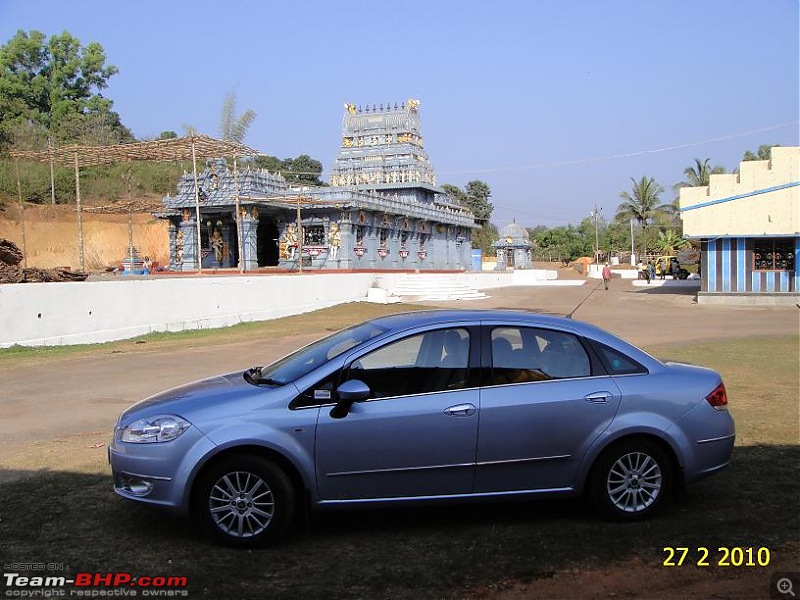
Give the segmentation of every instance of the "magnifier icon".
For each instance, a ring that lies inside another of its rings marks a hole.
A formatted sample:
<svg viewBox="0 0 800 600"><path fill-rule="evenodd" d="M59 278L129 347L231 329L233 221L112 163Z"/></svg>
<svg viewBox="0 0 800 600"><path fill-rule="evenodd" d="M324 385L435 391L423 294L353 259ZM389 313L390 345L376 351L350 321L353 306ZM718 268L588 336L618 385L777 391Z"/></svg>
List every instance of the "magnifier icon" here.
<svg viewBox="0 0 800 600"><path fill-rule="evenodd" d="M796 596L793 590L793 585L792 581L788 578L782 578L777 581L776 586L779 593L791 595L792 597Z"/></svg>

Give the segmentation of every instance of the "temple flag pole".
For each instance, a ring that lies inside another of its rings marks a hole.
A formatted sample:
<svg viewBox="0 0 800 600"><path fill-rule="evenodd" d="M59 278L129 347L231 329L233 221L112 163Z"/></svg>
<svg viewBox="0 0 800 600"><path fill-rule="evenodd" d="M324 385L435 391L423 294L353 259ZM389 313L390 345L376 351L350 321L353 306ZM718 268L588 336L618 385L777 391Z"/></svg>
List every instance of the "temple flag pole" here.
<svg viewBox="0 0 800 600"><path fill-rule="evenodd" d="M191 145L193 165L193 171L195 198L196 222L196 233L197 237L196 242L196 252L198 272L202 274L201 240L201 226L200 205L199 188L196 163L196 152L194 134L191 135Z"/></svg>
<svg viewBox="0 0 800 600"><path fill-rule="evenodd" d="M244 274L244 264L243 249L244 251L242 224L238 177L237 158L235 155L233 161L234 186L235 194L235 205L238 249L238 264L240 273Z"/></svg>
<svg viewBox="0 0 800 600"><path fill-rule="evenodd" d="M19 206L20 204L20 216L22 228L22 240L23 262L23 267L27 268L26 232L25 217L25 207L22 198L20 177L19 168L19 159L15 158L16 174L16 178Z"/></svg>
<svg viewBox="0 0 800 600"><path fill-rule="evenodd" d="M75 182L76 188L76 202L77 206L78 228L79 261L81 271L85 271L84 244L82 220L82 210L80 190L79 165L77 150L74 155Z"/></svg>

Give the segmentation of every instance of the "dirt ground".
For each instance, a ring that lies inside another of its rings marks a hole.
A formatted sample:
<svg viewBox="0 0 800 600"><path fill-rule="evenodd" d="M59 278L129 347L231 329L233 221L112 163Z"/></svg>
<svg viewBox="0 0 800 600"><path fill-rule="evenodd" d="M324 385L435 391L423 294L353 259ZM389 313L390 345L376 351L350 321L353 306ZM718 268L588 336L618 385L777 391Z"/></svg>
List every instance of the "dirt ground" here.
<svg viewBox="0 0 800 600"><path fill-rule="evenodd" d="M25 248L26 266L46 269L60 267L68 267L75 271L80 268L77 212L74 205L46 205L25 204L24 219L17 203L7 203L0 213L0 238L10 239L21 249ZM87 210L82 213L85 268L90 271L101 271L108 267L117 266L126 255L130 239L127 214L96 214ZM131 218L133 243L143 256L147 256L161 264L168 264L168 232L167 223L148 214L133 214Z"/></svg>
<svg viewBox="0 0 800 600"><path fill-rule="evenodd" d="M0 481L42 469L69 470L93 465L99 473L106 469L106 446L117 415L128 405L148 395L194 379L266 363L328 332L323 330L310 334L252 341L222 342L187 341L181 345L133 344L127 349L12 361L0 366ZM429 303L433 306L528 309L562 315L576 309L575 318L594 323L640 346L652 347L667 344L732 338L798 333L800 311L793 307L708 307L695 303L696 288L682 286L636 287L628 281L614 279L608 292L592 280L581 286L503 288L489 291L491 298L466 302ZM677 571L650 564L625 563L603 571L591 570L557 572L537 581L509 581L487 588L469 590L463 597L511 600L534 598L769 598L764 572L687 569ZM773 565L781 570L798 571L800 567L791 560ZM572 271L559 269L562 278L581 278Z"/></svg>

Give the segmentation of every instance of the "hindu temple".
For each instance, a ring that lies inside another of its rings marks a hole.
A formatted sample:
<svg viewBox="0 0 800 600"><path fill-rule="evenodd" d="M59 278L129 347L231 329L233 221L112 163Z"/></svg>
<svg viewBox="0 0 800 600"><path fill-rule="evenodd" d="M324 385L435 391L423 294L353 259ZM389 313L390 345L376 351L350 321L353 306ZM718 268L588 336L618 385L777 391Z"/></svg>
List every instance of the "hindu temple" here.
<svg viewBox="0 0 800 600"><path fill-rule="evenodd" d="M194 174L183 174L175 195L163 199L165 211L158 215L169 220L170 244L170 270L196 271L199 253L202 268L234 268L240 265L245 272L270 267L282 269L461 270L470 268L472 231L476 227L472 213L452 200L436 183L436 177L423 144L418 101L411 99L402 104L363 106L345 104L340 147L331 171L329 186L292 188L280 174L251 167L245 158L235 168L224 159L209 160L195 182Z"/></svg>

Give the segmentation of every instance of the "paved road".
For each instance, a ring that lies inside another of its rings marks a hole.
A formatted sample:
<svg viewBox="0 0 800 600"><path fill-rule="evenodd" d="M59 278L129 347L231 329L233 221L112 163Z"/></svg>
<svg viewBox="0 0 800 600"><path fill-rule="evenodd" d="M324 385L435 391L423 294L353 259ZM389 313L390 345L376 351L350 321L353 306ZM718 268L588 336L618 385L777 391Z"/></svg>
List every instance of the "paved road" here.
<svg viewBox="0 0 800 600"><path fill-rule="evenodd" d="M188 341L180 348L159 349L142 345L123 352L99 352L84 356L58 357L14 367L0 366L0 462L19 453L24 444L57 437L92 432L110 432L117 416L125 407L153 393L195 379L266 363L326 333L321 331L317 334L207 346L197 341ZM798 332L798 310L793 307L712 307L696 305L692 288L666 286L652 289L634 287L630 282L614 280L610 290L596 289L593 281L582 286L501 288L491 291L492 297L478 301L434 303L429 305L474 308L500 307L533 310L564 315L583 302L574 317L591 322L642 346L756 335L777 335ZM332 320L331 327L340 325Z"/></svg>

